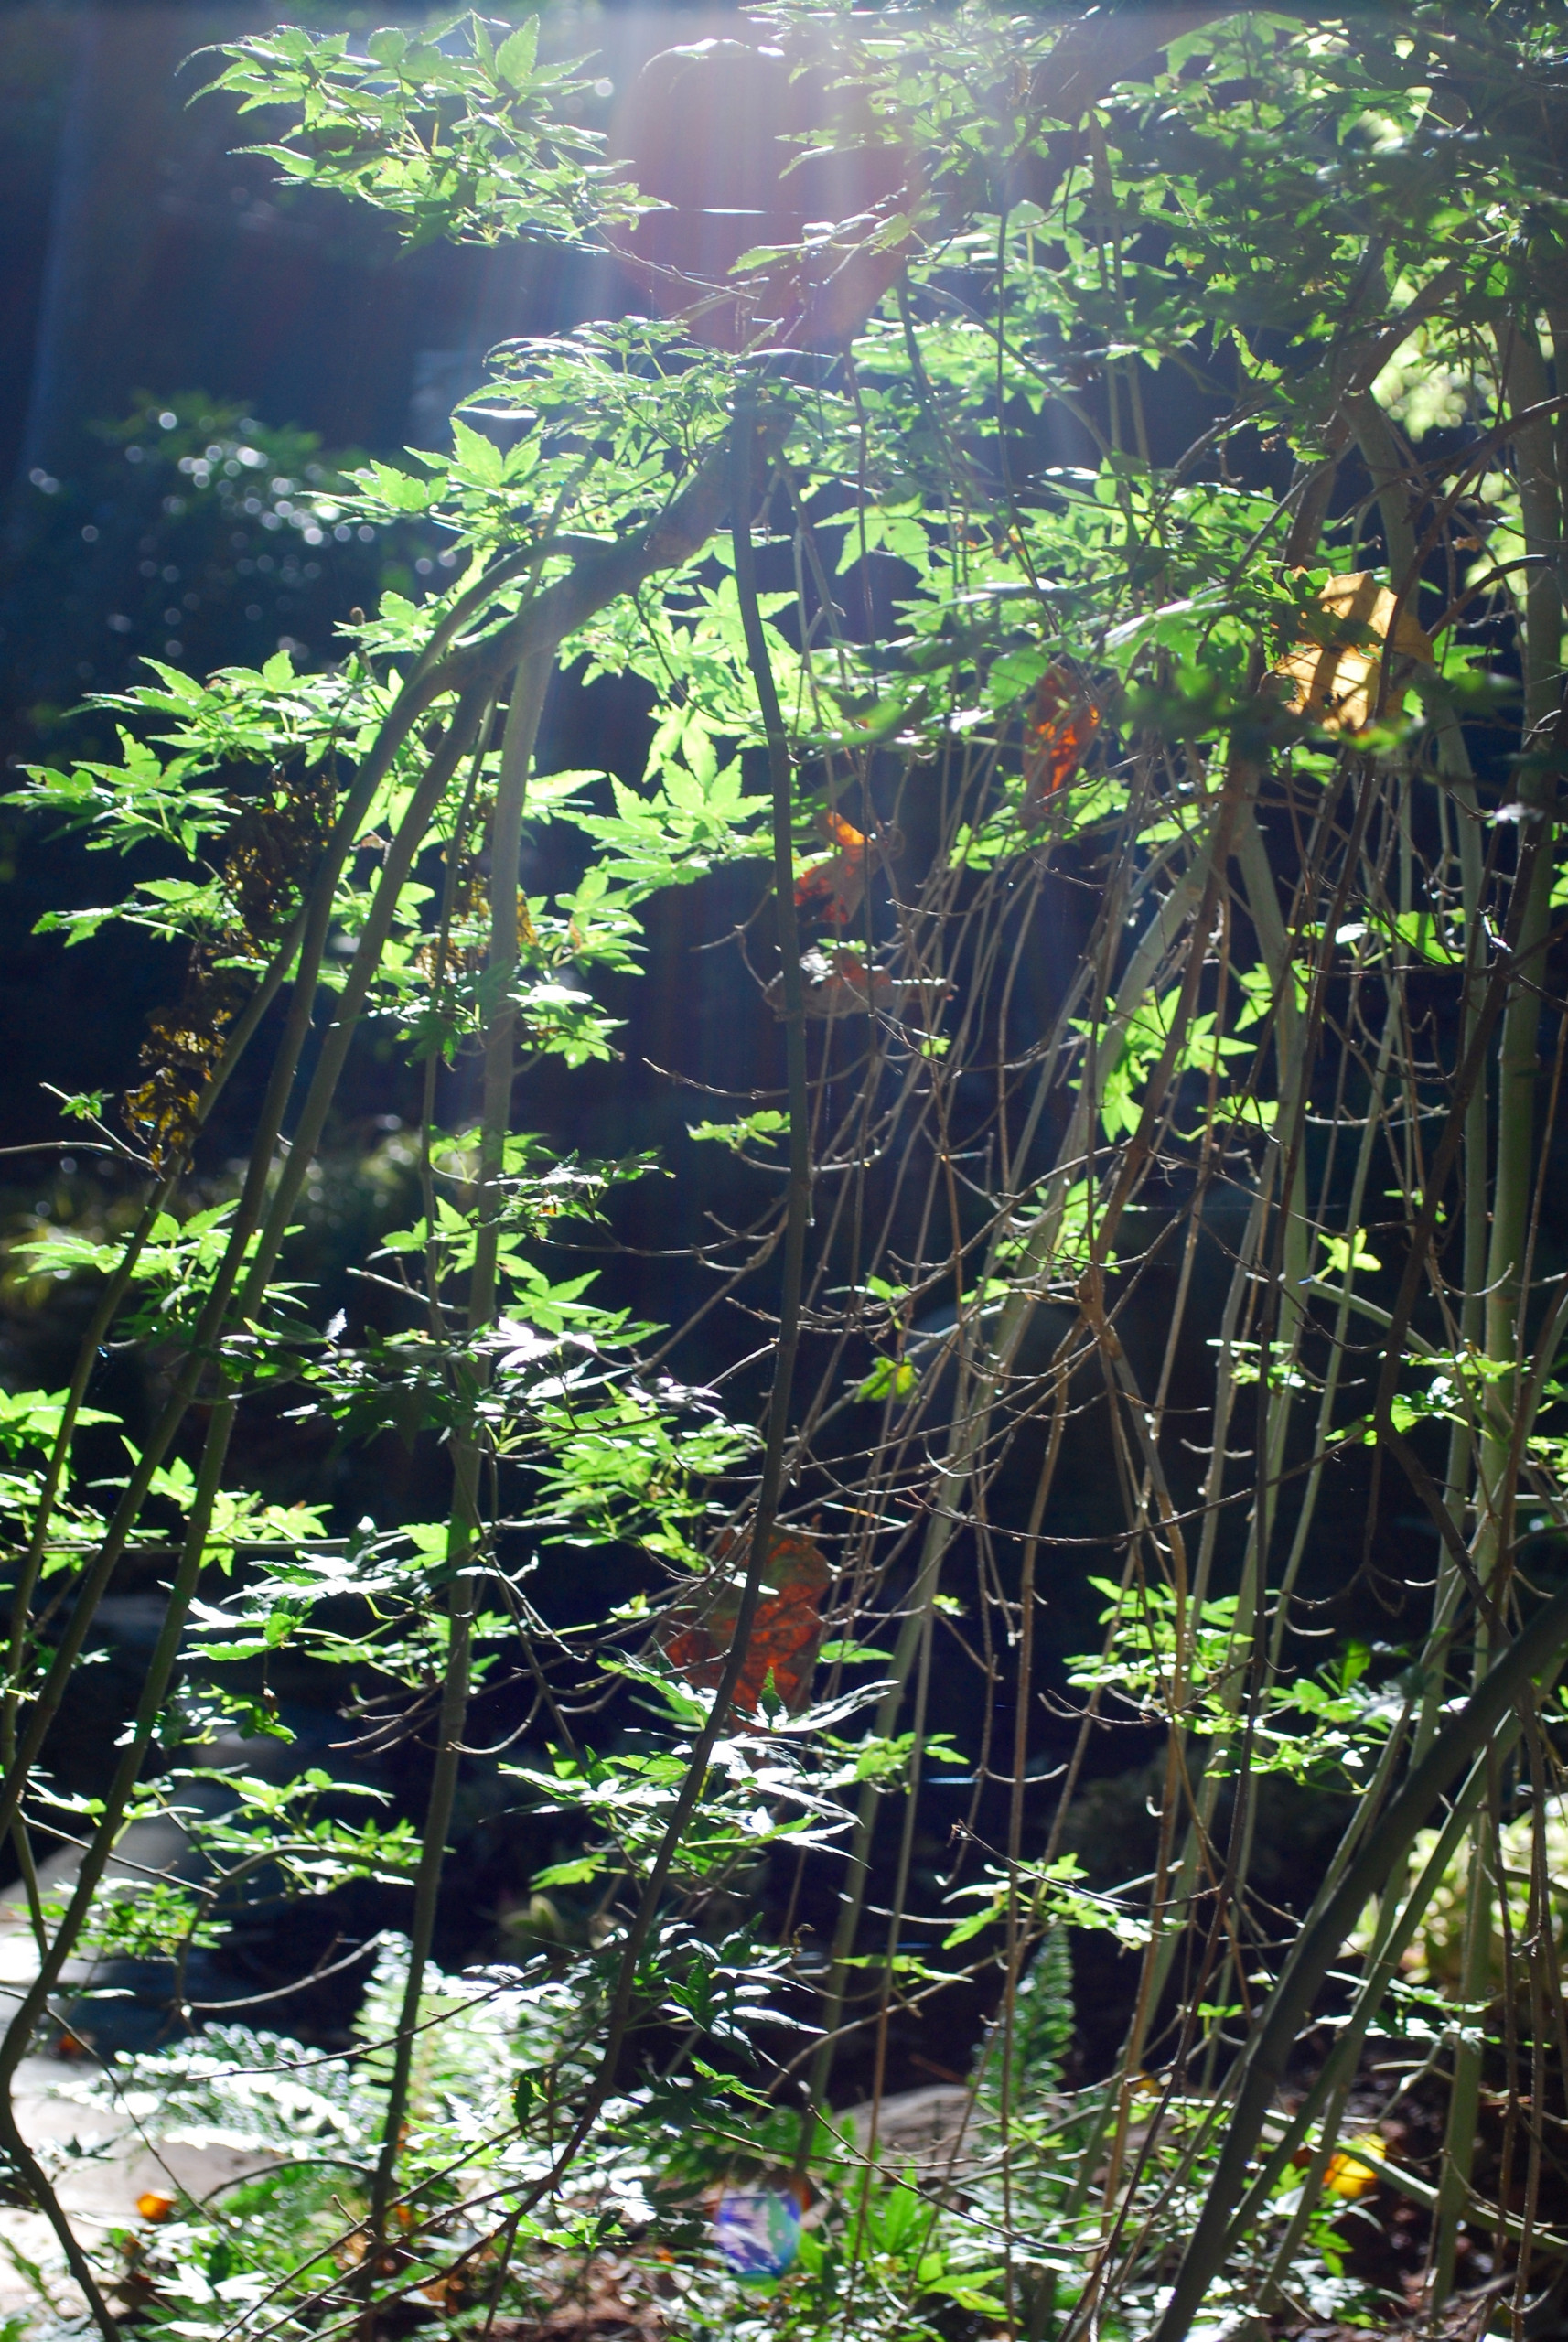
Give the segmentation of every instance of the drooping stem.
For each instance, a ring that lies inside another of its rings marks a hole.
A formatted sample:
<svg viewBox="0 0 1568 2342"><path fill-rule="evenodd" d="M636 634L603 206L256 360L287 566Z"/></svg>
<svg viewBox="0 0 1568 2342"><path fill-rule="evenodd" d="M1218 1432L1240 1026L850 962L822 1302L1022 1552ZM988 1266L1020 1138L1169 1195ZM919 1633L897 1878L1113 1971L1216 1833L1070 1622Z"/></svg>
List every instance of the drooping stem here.
<svg viewBox="0 0 1568 2342"><path fill-rule="evenodd" d="M0 1836L15 1825L29 1779L102 1598L133 1531L156 1473L177 1434L231 1315L242 1316L263 1299L322 1130L409 872L436 805L500 676L522 656L552 655L561 632L655 571L688 559L724 517L725 461L710 453L654 522L610 543L595 539L572 568L498 635L422 661L400 692L354 779L313 878L310 901L274 962L278 983L295 967L290 1015L278 1048L231 1237L165 1403L77 1591L43 1681L30 1703L27 1729L10 1748L0 1796ZM379 790L418 720L442 697L457 701L441 738L428 742L428 762L381 874L372 906L326 1033L287 1154L278 1166L277 1145L303 1047L312 1027L320 969L341 870ZM166 1693L190 1594L178 1580L141 1704L156 1715ZM88 1861L101 1868L113 1850L147 1745L145 1738L133 1749L98 1825ZM214 1412L198 1484L220 1472L226 1443L226 1400ZM88 1910L85 1897L59 1928L49 1952L57 1966L70 1957ZM248 1043L277 985L269 981L250 1005L235 1037ZM51 2218L57 2209L40 2171L34 2192ZM129 1269L100 1304L112 1314L128 1280ZM206 1532L193 1514L187 1551L195 1553ZM26 2028L13 2028L8 2046L18 2057L26 2047ZM219 1069L225 1075L239 1054L231 1047ZM106 2336L114 2330L106 2308L98 2321ZM20 2168L30 2168L18 2137Z"/></svg>
<svg viewBox="0 0 1568 2342"><path fill-rule="evenodd" d="M186 1620L203 1567L209 1525L227 1453L237 1401L226 1394L214 1408L205 1440L180 1561L124 1752L79 1870L70 1904L0 2045L0 2142L25 2173L33 2194L64 2242L70 2227L56 2197L19 2135L11 2097L16 2073L55 1983L80 1939L142 1772L175 1670ZM167 1451L215 1344L240 1267L246 1271L235 1305L242 1317L260 1306L339 1071L392 924L402 887L473 724L460 704L413 795L386 861L339 1002L334 1028L338 1046L324 1049L306 1101L307 1143L296 1142L253 1250L228 1250L234 1274L214 1286L157 1432L159 1455ZM265 1154L259 1137L236 1219L259 1209L297 1053L285 1039L262 1117ZM89 1579L95 1601L134 1523L151 1472L134 1476L116 1515L121 1532L106 1568L102 1549ZM32 1717L20 1760L5 1785L10 1818L19 1811L28 1772L54 1710ZM297 984L294 1015L301 1043L310 1020ZM330 905L309 923L324 943ZM105 2307L99 2325L108 2337L117 2330ZM74 1623L66 1639L81 1643ZM140 1477L141 1493L128 1502Z"/></svg>
<svg viewBox="0 0 1568 2342"><path fill-rule="evenodd" d="M230 1260L239 1262L255 1219L304 1040L314 1015L320 968L338 878L377 793L433 691L428 653L393 704L340 807L299 908L235 1022L195 1109L191 1136L149 1195L83 1334L36 1508L29 1546L13 1600L12 1671L0 1753L8 1772L14 1762L15 1693L24 1659L27 1619L78 1419L102 1342L114 1321L153 1227L188 1165L192 1147L292 968L294 974L289 1017L278 1046L251 1155L251 1173L235 1218L242 1233L231 1239Z"/></svg>
<svg viewBox="0 0 1568 2342"><path fill-rule="evenodd" d="M498 1233L515 1069L516 1001L521 829L528 776L553 657L537 651L517 671L505 728L492 825L489 881L491 915L487 962L489 998L477 1205L478 1236L467 1307L469 1353L457 1370L471 1402L477 1404L486 1378L477 1339L495 1320ZM411 1924L409 1961L371 2205L366 2269L371 2282L381 2255L409 2096L413 2047L436 1916L471 1691L472 1629L483 1530L478 1491L483 1453L471 1420L454 1441L454 1491L447 1541L448 1595L446 1669Z"/></svg>
<svg viewBox="0 0 1568 2342"><path fill-rule="evenodd" d="M1554 875L1550 822L1558 783L1543 759L1530 760L1558 713L1562 610L1555 564L1562 533L1552 424L1544 418L1518 431L1515 443L1521 520L1527 555L1533 557L1525 596L1524 670L1525 757L1519 789L1520 820L1538 830L1541 846L1516 881L1528 888L1518 933L1520 971L1503 1015L1498 1052L1496 1155L1484 1316L1485 1355L1503 1374L1478 1441L1476 1559L1477 1578L1489 1590L1511 1540L1514 1407L1508 1402L1525 1336L1525 1258L1531 1197L1537 1174L1535 1096L1543 960ZM1432 2302L1440 2306L1453 2288L1461 2220L1469 2186L1482 2077L1481 2045L1462 2035L1455 2045L1433 2261ZM1484 1997L1490 1965L1496 1881L1488 1832L1483 1820L1472 1835L1459 1994L1469 2003ZM1539 404L1546 395L1546 376L1530 320L1520 317L1501 326L1508 390L1516 411ZM1477 1617L1474 1667L1478 1681L1490 1644L1487 1621Z"/></svg>
<svg viewBox="0 0 1568 2342"><path fill-rule="evenodd" d="M1366 1905L1381 1894L1449 1787L1487 1744L1535 1679L1554 1677L1568 1644L1568 1591L1544 1604L1526 1628L1508 1646L1462 1709L1445 1723L1312 1921L1298 1935L1237 2068L1235 2102L1212 2179L1155 2336L1155 2342L1181 2342L1223 2261L1235 2212L1250 2183L1251 2161L1283 2080L1293 2045L1333 1961Z"/></svg>
<svg viewBox="0 0 1568 2342"><path fill-rule="evenodd" d="M730 1646L707 1718L693 1745L682 1779L621 1948L597 2067L570 2132L542 2178L532 2183L523 2199L524 2210L551 2188L573 2159L608 2096L633 2013L639 1971L677 1851L700 1798L747 1657L782 1492L784 1458L799 1344L806 1230L811 1218L811 1181L803 986L794 897L793 791L790 750L773 677L757 595L751 520L756 496L754 462L757 443L769 435L759 424L753 386L744 380L738 385L729 445L728 486L735 574L750 673L763 719L768 757L777 936L782 962L789 1162L779 1300L779 1328L768 1407L757 1509Z"/></svg>
<svg viewBox="0 0 1568 2342"><path fill-rule="evenodd" d="M751 522L756 496L754 457L758 430L753 386L744 380L737 390L730 448L730 517L736 578L750 673L762 715L768 757L777 935L782 965L789 1165L779 1303L779 1329L767 1415L761 1477L748 1556L729 1653L707 1719L693 1747L685 1776L623 1947L594 2097L607 2091L630 2015L638 1968L678 1845L696 1804L746 1661L782 1490L784 1456L799 1341L805 1236L811 1215L811 1184L803 987L794 897L793 793L790 755L759 607Z"/></svg>
<svg viewBox="0 0 1568 2342"><path fill-rule="evenodd" d="M237 1282L245 1277L239 1315L262 1295L320 1133L344 1058L396 908L396 886L386 883L395 864L404 877L424 836L424 820L413 818L423 803L435 804L468 735L470 718L461 703L440 743L432 745L429 767L383 874L371 923L362 935L314 1076L293 1145L270 1194L264 1225L253 1253L250 1249L269 1198L274 1157L302 1051L312 1026L318 983L342 866L404 731L399 729L399 700L354 782L311 885L287 1019L277 1048L227 1245L165 1405L144 1444L94 1558L83 1576L48 1668L0 1784L0 1833L10 1832L33 1770L99 1606L128 1542L156 1471L178 1432L228 1317Z"/></svg>
<svg viewBox="0 0 1568 2342"><path fill-rule="evenodd" d="M1196 853L1138 941L1116 986L1114 1004L1101 1034L1092 1074L1083 1081L1051 1176L1042 1186L1043 1204L1030 1223L994 1338L978 1361L966 1360L955 1395L953 1432L933 1498L918 1569L873 1724L875 1736L885 1739L893 1735L929 1615L938 1596L945 1557L962 1517L973 1459L983 1446L988 1412L1010 1375L1037 1305L1036 1283L1055 1259L1069 1188L1079 1178L1103 1090L1134 1015L1159 972L1205 899L1213 872L1226 858L1232 807L1227 799L1217 814L1207 854ZM811 2066L811 2092L813 2103L824 2102L843 2016L854 1946L870 1873L871 1846L883 1790L870 1780L861 1789L839 1905L824 1996L823 2037Z"/></svg>
<svg viewBox="0 0 1568 2342"><path fill-rule="evenodd" d="M185 1173L197 1138L308 938L312 906L323 886L329 893L334 872L318 873L311 889L236 1022L196 1107L190 1138L151 1188L83 1333L34 1511L32 1531L13 1597L9 1673L0 1721L0 1766L8 1770L16 1757L16 1720L27 1650L30 1612L81 1408L105 1338L113 1325L152 1230ZM303 960L295 980L306 971ZM314 970L306 980L314 986Z"/></svg>

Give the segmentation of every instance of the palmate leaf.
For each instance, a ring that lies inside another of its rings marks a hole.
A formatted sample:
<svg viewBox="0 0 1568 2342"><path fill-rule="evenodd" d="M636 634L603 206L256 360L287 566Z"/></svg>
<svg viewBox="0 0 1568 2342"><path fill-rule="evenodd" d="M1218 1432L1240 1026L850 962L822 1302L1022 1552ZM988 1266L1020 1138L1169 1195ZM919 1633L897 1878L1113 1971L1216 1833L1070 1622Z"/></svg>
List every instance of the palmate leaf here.
<svg viewBox="0 0 1568 2342"><path fill-rule="evenodd" d="M442 236L491 242L504 236L527 236L573 247L635 219L644 205L596 160L603 141L572 119L572 102L585 85L570 67L539 62L537 17L514 31L497 48L478 17L467 19L467 50L386 27L363 57L352 55L346 36L293 30L218 45L229 62L208 87L238 97L242 113L284 105L298 114L291 134L256 148L293 180L350 194L399 218L405 238L417 245Z"/></svg>
<svg viewBox="0 0 1568 2342"><path fill-rule="evenodd" d="M123 852L151 838L177 842L188 853L194 851L201 838L229 825L234 808L221 790L198 786L194 760L186 755L161 760L151 747L124 727L120 730L124 762L119 767L89 760L68 770L40 766L27 768L27 787L7 793L5 800L57 818L66 828L87 830L93 846ZM54 925L64 924L64 915L55 915Z"/></svg>
<svg viewBox="0 0 1568 2342"><path fill-rule="evenodd" d="M30 1449L44 1449L52 1444L61 1426L70 1395L67 1391L24 1391L13 1392L0 1391L0 1447L13 1456ZM79 1405L73 1417L77 1425L86 1427L117 1423L119 1418L106 1410Z"/></svg>
<svg viewBox="0 0 1568 2342"><path fill-rule="evenodd" d="M660 766L660 787L648 797L618 779L610 784L616 812L607 815L566 807L561 817L607 850L601 867L606 884L614 884L631 903L673 884L688 883L731 861L761 859L771 848L762 822L768 800L745 790L741 759L737 757L721 767L710 757L705 773L671 755ZM710 736L704 732L694 736L706 744Z"/></svg>

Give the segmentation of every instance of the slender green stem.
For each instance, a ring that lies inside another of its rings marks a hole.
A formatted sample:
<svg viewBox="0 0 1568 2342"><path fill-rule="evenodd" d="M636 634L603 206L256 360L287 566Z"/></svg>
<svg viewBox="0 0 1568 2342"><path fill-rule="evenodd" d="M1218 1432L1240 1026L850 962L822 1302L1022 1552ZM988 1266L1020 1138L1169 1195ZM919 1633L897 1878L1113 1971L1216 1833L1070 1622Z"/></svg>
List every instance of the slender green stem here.
<svg viewBox="0 0 1568 2342"><path fill-rule="evenodd" d="M1544 1603L1528 1627L1506 1648L1463 1708L1442 1727L1316 1916L1297 1936L1236 2070L1234 2105L1218 2163L1156 2334L1156 2342L1181 2342L1223 2261L1234 2214L1250 2182L1251 2160L1286 2070L1289 2055L1324 1979L1365 1906L1380 1895L1454 1780L1475 1760L1537 1678L1549 1684L1568 1649L1568 1590Z"/></svg>
<svg viewBox="0 0 1568 2342"><path fill-rule="evenodd" d="M448 1530L447 1645L433 1775L427 1800L411 1926L409 1960L369 2218L366 2280L373 2289L408 2107L413 2056L459 1773L471 1685L472 1629L483 1531L479 1499L481 1442L468 1427L454 1442L454 1497ZM515 1066L515 991L521 829L529 771L552 660L538 652L517 671L505 730L491 835L490 876L491 923L487 965L489 997L479 1149L478 1236L467 1310L470 1353L461 1370L475 1403L487 1380L475 1344L495 1317L497 1241Z"/></svg>
<svg viewBox="0 0 1568 2342"><path fill-rule="evenodd" d="M779 1328L768 1409L762 1468L746 1566L730 1649L707 1720L693 1745L684 1778L623 1947L595 2093L607 2091L630 2017L638 1970L681 1837L694 1810L747 1655L783 1487L783 1463L799 1341L805 1240L811 1214L811 1183L803 988L794 898L793 790L790 755L758 604L751 523L756 493L754 457L758 430L755 395L744 380L737 392L731 439L730 502L732 548L749 668L763 719L768 756L777 934L782 966L789 1161L779 1305Z"/></svg>
<svg viewBox="0 0 1568 2342"><path fill-rule="evenodd" d="M211 1511L227 1453L236 1402L226 1396L215 1407L206 1437L179 1567L144 1683L130 1738L81 1866L71 1898L29 1992L23 1996L0 2045L0 2143L24 2164L33 2191L64 2241L70 2225L17 2131L12 2094L16 2072L52 1986L79 1940L141 1774L177 1661L185 1622L199 1580ZM343 1037L333 1062L325 1048L307 1101L317 1101L317 1133L391 928L402 886L469 732L459 708L413 797L387 859L340 1000L334 1032ZM282 1209L270 1212L253 1252L231 1241L226 1262L246 1272L236 1306L243 1317L263 1296L310 1155L297 1142L278 1189L289 1189ZM262 1119L269 1164L292 1070L309 1022L309 1005L299 984L295 1002L296 1045L282 1047ZM175 1435L209 1354L207 1342L195 1341L160 1424L160 1456ZM149 1469L134 1476L116 1515L123 1531L106 1563L102 1548L88 1583L100 1593L134 1521L151 1477ZM7 1823L19 1810L27 1774L54 1711L41 1697L5 1791L12 1803ZM260 1144L251 1165L237 1219L258 1210L266 1187ZM199 1334L229 1301L220 1279L204 1310ZM62 1642L79 1647L86 1629L73 1622ZM327 911L311 922L325 940ZM116 2332L112 2318L100 2326L108 2337ZM143 1483L133 1506L128 1500L139 1478Z"/></svg>
<svg viewBox="0 0 1568 2342"><path fill-rule="evenodd" d="M785 1453L799 1341L806 1232L811 1218L811 1181L803 988L794 899L793 787L789 746L776 690L757 596L751 520L756 494L755 455L774 435L758 418L752 385L743 380L737 390L726 475L736 584L750 671L763 720L768 757L777 935L782 962L789 1160L779 1301L779 1329L767 1413L762 1468L747 1558L731 1641L709 1714L690 1751L684 1775L621 1948L596 2069L569 2133L543 2177L532 2184L522 2202L524 2211L557 2183L591 2130L611 2089L635 2006L639 1969L682 1838L703 1792L713 1754L726 1725L754 1628L783 1488Z"/></svg>
<svg viewBox="0 0 1568 2342"><path fill-rule="evenodd" d="M1538 1074L1542 955L1550 923L1554 868L1552 818L1557 790L1555 773L1526 766L1518 793L1523 819L1535 826L1537 849L1515 880L1526 889L1517 950L1523 967L1503 1015L1498 1051L1496 1158L1484 1307L1484 1342L1487 1359L1508 1372L1498 1396L1505 1398L1520 1361L1529 1297L1523 1283L1530 1200L1538 1175L1535 1091ZM1559 714L1562 610L1555 564L1561 540L1561 504L1555 475L1553 431L1544 418L1518 431L1515 445L1525 552L1534 558L1525 595L1524 664L1526 755ZM1455 2047L1432 2264L1431 2302L1439 2307L1453 2289L1459 2233L1468 2196L1482 2079L1481 2045L1466 2036ZM1475 1569L1481 1585L1490 1591L1511 1542L1513 1427L1493 1428L1488 1414L1478 1441ZM1491 1961L1496 1886L1489 1832L1482 1816L1472 1834L1459 1993L1467 2002L1484 1998ZM1547 392L1545 373L1530 319L1516 318L1502 328L1508 390L1515 411L1539 405ZM1474 1669L1477 1678L1487 1663L1491 1630L1483 1617L1477 1621Z"/></svg>

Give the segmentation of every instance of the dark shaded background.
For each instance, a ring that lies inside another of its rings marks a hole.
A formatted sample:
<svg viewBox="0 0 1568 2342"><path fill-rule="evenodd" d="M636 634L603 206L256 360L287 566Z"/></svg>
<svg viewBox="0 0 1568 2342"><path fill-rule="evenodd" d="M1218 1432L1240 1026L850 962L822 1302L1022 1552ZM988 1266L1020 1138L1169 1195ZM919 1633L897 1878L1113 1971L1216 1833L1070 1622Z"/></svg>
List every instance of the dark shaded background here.
<svg viewBox="0 0 1568 2342"><path fill-rule="evenodd" d="M518 247L401 252L390 226L340 200L278 188L268 162L231 152L247 134L226 98L187 102L209 75L198 52L205 44L269 28L280 13L257 7L20 7L0 16L0 193L8 227L0 253L0 294L7 328L0 356L0 465L7 475L61 465L82 420L121 413L136 390L203 389L245 401L263 418L317 430L329 445L390 448L436 422L492 342L618 306L620 293L596 263L560 264ZM594 48L612 81L670 38L687 38L693 20L678 11L579 16L552 12L552 44L570 53ZM364 8L331 12L338 27L380 21ZM328 21L326 11L283 10L289 21Z"/></svg>

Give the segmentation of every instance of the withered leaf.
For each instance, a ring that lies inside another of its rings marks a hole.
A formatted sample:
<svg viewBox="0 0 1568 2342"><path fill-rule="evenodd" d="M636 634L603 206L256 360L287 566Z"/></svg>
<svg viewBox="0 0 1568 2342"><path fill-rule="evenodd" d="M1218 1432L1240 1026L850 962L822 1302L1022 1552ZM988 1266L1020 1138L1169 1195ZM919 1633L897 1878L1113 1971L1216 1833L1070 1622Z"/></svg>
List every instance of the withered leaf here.
<svg viewBox="0 0 1568 2342"><path fill-rule="evenodd" d="M867 837L831 808L821 816L821 828L834 848L834 852L806 867L795 883L796 909L828 925L844 927L852 920L864 899L867 863Z"/></svg>
<svg viewBox="0 0 1568 2342"><path fill-rule="evenodd" d="M769 1673L779 1700L792 1712L805 1704L822 1633L822 1600L831 1582L831 1570L820 1549L810 1538L775 1530L762 1575L762 1592L734 1694L736 1707L747 1714L757 1712ZM668 1660L695 1689L713 1690L717 1686L733 1643L740 1600L740 1586L728 1580L705 1608L682 1606L673 1616L663 1644Z"/></svg>
<svg viewBox="0 0 1568 2342"><path fill-rule="evenodd" d="M1334 731L1359 732L1369 725L1377 700L1380 665L1386 651L1428 665L1436 663L1433 643L1416 620L1373 572L1356 572L1329 580L1316 596L1315 608L1307 614L1308 637L1292 647L1273 671L1290 683L1292 707Z"/></svg>
<svg viewBox="0 0 1568 2342"><path fill-rule="evenodd" d="M1043 819L1048 799L1066 785L1079 770L1100 728L1100 713L1091 697L1072 674L1061 665L1052 665L1039 680L1026 727L1024 768L1025 789L1020 812L1025 827L1035 827Z"/></svg>

